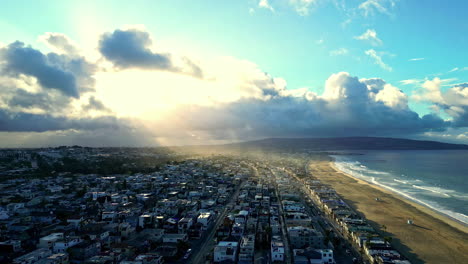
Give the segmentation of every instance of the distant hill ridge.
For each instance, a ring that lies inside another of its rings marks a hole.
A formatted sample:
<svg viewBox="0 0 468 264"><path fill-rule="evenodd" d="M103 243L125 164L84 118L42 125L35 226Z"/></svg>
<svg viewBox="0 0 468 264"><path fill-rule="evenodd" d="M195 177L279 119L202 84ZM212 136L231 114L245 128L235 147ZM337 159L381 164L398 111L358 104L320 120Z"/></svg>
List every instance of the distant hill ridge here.
<svg viewBox="0 0 468 264"><path fill-rule="evenodd" d="M228 144L224 145L231 147L269 149L306 149L322 151L323 150L441 150L468 149L468 145L462 144L455 144L432 141L413 140L409 139L397 138L371 137L341 137L337 138L271 138L259 140Z"/></svg>

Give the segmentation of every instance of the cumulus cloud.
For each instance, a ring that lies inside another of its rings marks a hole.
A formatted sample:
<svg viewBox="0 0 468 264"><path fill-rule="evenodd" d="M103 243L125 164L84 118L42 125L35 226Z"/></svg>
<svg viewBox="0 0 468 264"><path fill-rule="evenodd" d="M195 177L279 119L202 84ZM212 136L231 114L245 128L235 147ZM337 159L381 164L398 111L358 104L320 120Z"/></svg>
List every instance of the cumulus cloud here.
<svg viewBox="0 0 468 264"><path fill-rule="evenodd" d="M379 79L359 79L346 73L333 74L326 82L323 95L313 97L295 94L285 94L281 91L268 99L244 98L231 102L217 104L213 106L183 106L170 116L179 118L175 122L183 125L184 130L203 137L239 139L248 139L261 137L324 136L383 135L405 135L433 130L438 131L444 129L448 124L437 116L431 115L420 117L407 106L407 97L398 89Z"/></svg>
<svg viewBox="0 0 468 264"><path fill-rule="evenodd" d="M78 56L79 52L78 48L76 46L70 38L64 34L58 33L48 32L38 38L40 39L39 40L47 45L55 52L61 54L65 54L73 56Z"/></svg>
<svg viewBox="0 0 468 264"><path fill-rule="evenodd" d="M372 58L374 61L374 63L378 65L383 69L387 71L391 71L393 70L392 67L391 67L385 63L383 61L382 57L374 49L370 49L366 51L365 50L365 54Z"/></svg>
<svg viewBox="0 0 468 264"><path fill-rule="evenodd" d="M133 68L144 69L162 70L189 74L198 77L202 77L201 68L192 61L187 58L181 58L185 63L182 65L177 65L174 62L174 56L168 53L160 52L154 52L151 48L153 43L149 33L140 29L128 29L124 30L118 29L110 33L105 33L101 38L99 45L99 50L105 58L113 63L117 67L121 69Z"/></svg>
<svg viewBox="0 0 468 264"><path fill-rule="evenodd" d="M5 62L3 72L9 75L16 75L23 74L35 77L42 86L46 88L55 89L59 90L69 96L79 98L79 93L75 76L70 72L54 64L54 59L41 53L41 52L30 47L25 47L24 43L20 42L15 42L0 50L0 59Z"/></svg>
<svg viewBox="0 0 468 264"><path fill-rule="evenodd" d="M1 64L4 75L0 77L0 140L11 136L11 140L30 145L35 138L48 142L54 142L54 134L60 144L107 145L134 145L162 143L167 144L219 142L275 137L352 136L399 136L418 135L422 133L442 131L451 126L465 126L466 101L468 90L465 84L460 84L446 92L440 92L441 83L425 83L423 100L429 100L440 106L453 117L453 121L445 121L436 115L420 116L408 107L408 98L401 90L379 78L360 79L345 72L333 74L326 80L323 93L318 94L306 88L292 89L287 87L286 80L269 75L253 62L224 57L198 64L189 58L155 50L148 32L136 29L118 30L103 35L98 45L105 59L92 64L79 54L80 50L65 36L54 33L44 35L43 40L54 46L54 52L46 54L17 42L1 48ZM390 69L381 59L382 54L369 49L366 53L383 68ZM124 105L128 108L140 107L144 98L148 107L135 112L126 112L115 105ZM150 83L142 89L130 91L126 88L134 84L133 79ZM74 79L74 95L60 79L64 75ZM114 70L105 72L107 65L110 61ZM160 83L164 83L164 88L154 87ZM191 78L205 75L211 78ZM154 104L160 104L162 108L155 108Z"/></svg>
<svg viewBox="0 0 468 264"><path fill-rule="evenodd" d="M377 33L375 30L371 29L366 29L368 30L361 35L355 37L355 39L362 40L370 42L373 46L379 46L383 44L382 40L377 37Z"/></svg>
<svg viewBox="0 0 468 264"><path fill-rule="evenodd" d="M425 81L422 86L422 89L417 92L413 97L415 100L428 102L433 104L433 108L441 109L453 118L453 126L458 127L464 127L468 126L468 83L462 83L454 85L450 88L442 92L443 83L448 81L437 78L433 78L435 79Z"/></svg>

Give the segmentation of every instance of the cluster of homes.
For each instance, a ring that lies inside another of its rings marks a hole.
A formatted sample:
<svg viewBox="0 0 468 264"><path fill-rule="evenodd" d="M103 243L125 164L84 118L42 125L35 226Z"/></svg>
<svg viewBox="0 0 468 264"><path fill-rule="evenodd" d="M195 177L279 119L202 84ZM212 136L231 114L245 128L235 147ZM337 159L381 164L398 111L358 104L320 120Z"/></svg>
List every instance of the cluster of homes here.
<svg viewBox="0 0 468 264"><path fill-rule="evenodd" d="M289 177L285 174L273 172L270 167L256 164L254 165L258 172L256 177L250 177L241 187L235 204L229 208L229 213L217 230L216 236L219 241L213 251L213 262L218 263L237 263L242 264L257 263L263 259L268 263L327 264L335 263L331 246L325 239L321 229L316 228L312 217L307 213L306 206L302 201L297 189L291 185Z"/></svg>
<svg viewBox="0 0 468 264"><path fill-rule="evenodd" d="M396 250L390 245L391 237L382 237L364 218L360 216L347 204L340 197L335 190L316 179L310 178L300 180L307 190L308 194L318 204L322 211L331 218L339 228L343 235L346 237L364 253L371 263L388 264L409 264L410 262L406 259Z"/></svg>
<svg viewBox="0 0 468 264"><path fill-rule="evenodd" d="M155 264L176 262L188 257L188 252L209 230L240 182L247 178L250 171L241 161L228 158L213 157L168 164L153 173L142 174L105 176L95 175L73 175L69 174L37 179L25 179L20 177L2 182L0 186L0 263L30 264L34 263L49 264L65 264L69 263L102 264L114 263L129 264Z"/></svg>

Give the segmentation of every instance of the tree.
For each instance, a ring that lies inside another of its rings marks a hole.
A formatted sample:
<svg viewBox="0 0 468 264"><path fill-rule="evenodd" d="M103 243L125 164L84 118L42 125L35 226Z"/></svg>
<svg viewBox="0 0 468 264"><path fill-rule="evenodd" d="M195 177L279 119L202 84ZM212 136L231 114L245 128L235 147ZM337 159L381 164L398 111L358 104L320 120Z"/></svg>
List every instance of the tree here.
<svg viewBox="0 0 468 264"><path fill-rule="evenodd" d="M386 224L385 226L383 223L381 227L384 232L388 231L387 230Z"/></svg>

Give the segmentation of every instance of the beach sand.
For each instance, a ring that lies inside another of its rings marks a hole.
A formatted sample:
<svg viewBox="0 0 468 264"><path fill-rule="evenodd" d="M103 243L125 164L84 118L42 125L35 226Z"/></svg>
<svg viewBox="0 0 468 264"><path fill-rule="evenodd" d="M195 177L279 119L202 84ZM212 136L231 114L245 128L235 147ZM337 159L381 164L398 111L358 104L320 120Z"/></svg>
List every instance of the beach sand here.
<svg viewBox="0 0 468 264"><path fill-rule="evenodd" d="M333 163L328 161L312 161L309 167L311 173L323 183L328 184L338 192L345 200L351 206L365 217L375 229L380 230L383 235L392 237L392 245L413 263L468 263L468 228L462 224L440 215L428 208L405 199L387 190L345 174L334 168ZM414 219L414 225L407 225L407 219ZM386 225L386 232L381 226ZM377 196L381 201L376 201Z"/></svg>

